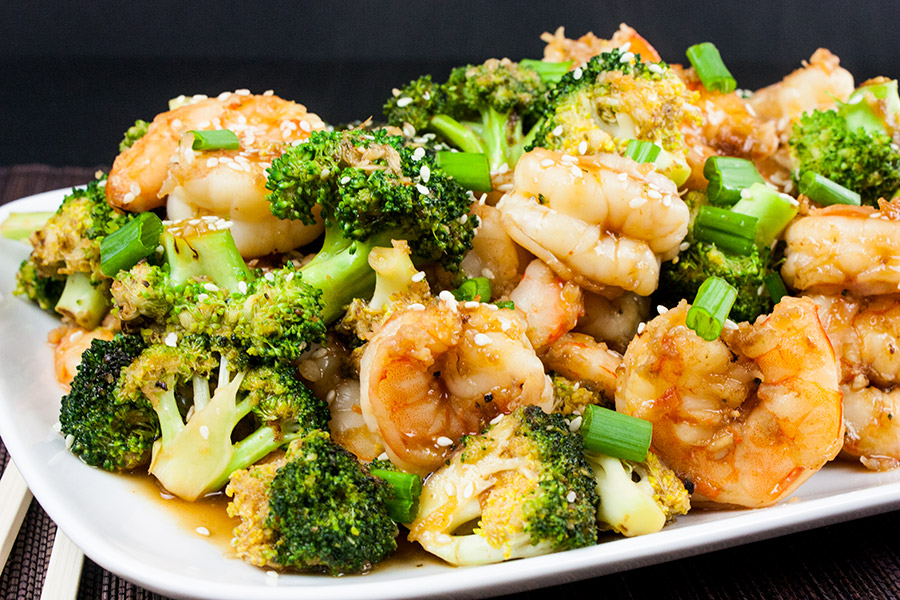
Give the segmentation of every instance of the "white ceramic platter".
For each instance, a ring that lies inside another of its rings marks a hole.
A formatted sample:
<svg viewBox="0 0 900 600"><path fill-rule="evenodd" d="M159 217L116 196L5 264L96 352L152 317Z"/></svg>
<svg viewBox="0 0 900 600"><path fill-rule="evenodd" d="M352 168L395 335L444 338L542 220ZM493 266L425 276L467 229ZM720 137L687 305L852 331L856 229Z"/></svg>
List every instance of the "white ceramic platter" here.
<svg viewBox="0 0 900 600"><path fill-rule="evenodd" d="M187 519L179 517L136 479L118 476L87 466L66 451L63 438L55 431L61 392L53 377L52 352L45 339L57 320L12 294L15 272L30 250L27 244L0 239L0 435L38 501L57 524L95 563L137 584L169 596L223 600L273 600L293 598L368 599L449 596L456 598L489 596L556 584L651 564L892 509L900 505L900 472L872 473L850 464L834 463L816 475L783 504L767 509L707 512L695 511L656 534L630 539L615 539L587 549L475 568L452 568L413 552L367 575L337 578L295 575L275 577L229 556L227 548L196 532ZM68 190L58 190L21 199L0 208L0 222L12 211L53 210Z"/></svg>

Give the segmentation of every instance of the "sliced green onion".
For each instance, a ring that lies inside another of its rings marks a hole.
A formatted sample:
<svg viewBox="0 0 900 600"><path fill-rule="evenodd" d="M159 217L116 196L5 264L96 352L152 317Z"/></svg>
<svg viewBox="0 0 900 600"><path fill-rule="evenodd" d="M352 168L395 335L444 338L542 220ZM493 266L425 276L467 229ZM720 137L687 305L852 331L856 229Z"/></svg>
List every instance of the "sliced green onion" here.
<svg viewBox="0 0 900 600"><path fill-rule="evenodd" d="M718 50L714 44L707 42L691 46L687 49L686 54L702 83L707 90L725 93L732 93L736 88L736 81L725 65Z"/></svg>
<svg viewBox="0 0 900 600"><path fill-rule="evenodd" d="M584 412L580 431L584 441L584 447L588 451L626 460L639 461L645 460L650 446L652 434L652 424L645 420L594 405L588 405Z"/></svg>
<svg viewBox="0 0 900 600"><path fill-rule="evenodd" d="M755 244L758 221L756 217L738 213L729 210L711 206L702 206L695 219L693 234L696 240L715 244L724 251L741 255L749 255L752 251Z"/></svg>
<svg viewBox="0 0 900 600"><path fill-rule="evenodd" d="M482 302L489 302L491 297L492 292L490 280L485 277L478 277L469 279L462 283L458 289L450 291L457 300L462 302L478 300Z"/></svg>
<svg viewBox="0 0 900 600"><path fill-rule="evenodd" d="M729 207L741 200L741 191L755 183L765 183L765 181L751 161L742 158L718 156L712 156L705 161L703 174L709 182L707 192L709 203L715 206Z"/></svg>
<svg viewBox="0 0 900 600"><path fill-rule="evenodd" d="M778 272L772 272L767 274L763 278L763 283L771 298L776 304L785 296L789 294L781 276Z"/></svg>
<svg viewBox="0 0 900 600"><path fill-rule="evenodd" d="M221 149L228 150L236 150L240 148L240 143L238 137L232 130L225 129L219 130L206 130L202 131L194 130L190 132L194 134L194 139L192 146L192 150L217 150Z"/></svg>
<svg viewBox="0 0 900 600"><path fill-rule="evenodd" d="M494 304L500 309L515 309L515 305L513 301L509 300L505 300L503 301L499 301Z"/></svg>
<svg viewBox="0 0 900 600"><path fill-rule="evenodd" d="M799 180L799 192L821 205L826 206L836 204L854 205L859 206L861 202L861 198L859 194L829 179L811 171L804 171Z"/></svg>
<svg viewBox="0 0 900 600"><path fill-rule="evenodd" d="M761 183L755 183L742 192L742 199L731 208L734 212L756 217L759 221L756 232L756 243L761 246L769 246L797 214L799 210L799 204L793 197L779 192Z"/></svg>
<svg viewBox="0 0 900 600"><path fill-rule="evenodd" d="M557 62L553 62L531 59L524 59L518 62L522 66L531 68L538 72L544 82L551 83L557 83L571 67L574 61Z"/></svg>
<svg viewBox="0 0 900 600"><path fill-rule="evenodd" d="M437 163L446 173L452 177L466 189L487 192L492 190L491 175L487 157L484 153L441 151L437 153Z"/></svg>
<svg viewBox="0 0 900 600"><path fill-rule="evenodd" d="M27 240L33 232L40 230L56 212L12 212L0 226L0 235L5 238L18 241L23 240Z"/></svg>
<svg viewBox="0 0 900 600"><path fill-rule="evenodd" d="M718 338L730 311L736 299L737 290L723 279L716 277L709 277L701 285L686 318L686 325L706 341L711 341Z"/></svg>
<svg viewBox="0 0 900 600"><path fill-rule="evenodd" d="M642 140L630 139L625 152L626 157L630 158L639 163L650 163L655 162L661 152L661 148L652 142Z"/></svg>
<svg viewBox="0 0 900 600"><path fill-rule="evenodd" d="M152 253L159 246L159 239L163 229L163 225L157 214L150 212L145 212L140 214L124 226L102 239L100 244L101 262L101 272L105 275L112 277L121 270L130 269L139 261Z"/></svg>
<svg viewBox="0 0 900 600"><path fill-rule="evenodd" d="M393 471L382 469L371 469L370 474L386 482L391 487L391 493L386 507L391 520L402 523L411 523L417 515L419 498L422 490L422 481L419 475L397 471Z"/></svg>

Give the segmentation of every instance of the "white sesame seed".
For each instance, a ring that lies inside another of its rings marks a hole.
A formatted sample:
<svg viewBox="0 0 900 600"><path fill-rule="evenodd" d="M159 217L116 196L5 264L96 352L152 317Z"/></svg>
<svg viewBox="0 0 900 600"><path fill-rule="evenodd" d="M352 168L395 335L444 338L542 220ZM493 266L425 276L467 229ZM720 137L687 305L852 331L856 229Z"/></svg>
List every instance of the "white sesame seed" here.
<svg viewBox="0 0 900 600"><path fill-rule="evenodd" d="M419 193L423 195L428 195L430 194L430 190L428 188L421 184L416 184L416 188Z"/></svg>
<svg viewBox="0 0 900 600"><path fill-rule="evenodd" d="M547 158L540 161L540 166L545 168L550 167L555 165L557 163L553 159Z"/></svg>
<svg viewBox="0 0 900 600"><path fill-rule="evenodd" d="M724 326L729 329L734 330L738 329L738 325L733 321L730 319L726 319Z"/></svg>
<svg viewBox="0 0 900 600"><path fill-rule="evenodd" d="M397 88L392 88L391 92L394 97L398 97L400 94L401 93L399 89Z"/></svg>
<svg viewBox="0 0 900 600"><path fill-rule="evenodd" d="M631 44L631 42L626 42L619 47L619 48L621 52L628 52L630 48Z"/></svg>
<svg viewBox="0 0 900 600"><path fill-rule="evenodd" d="M204 302L209 298L208 294L202 293L200 294L199 294L197 298L199 302Z"/></svg>
<svg viewBox="0 0 900 600"><path fill-rule="evenodd" d="M620 59L620 63L625 63L631 61L635 56L635 54L631 52L626 52L621 55Z"/></svg>
<svg viewBox="0 0 900 600"><path fill-rule="evenodd" d="M439 293L438 297L443 301L448 302L456 302L455 298L451 292L447 290L444 290Z"/></svg>
<svg viewBox="0 0 900 600"><path fill-rule="evenodd" d="M479 302L475 301L469 301L465 302L464 307L467 309L473 309L477 308L480 304Z"/></svg>
<svg viewBox="0 0 900 600"><path fill-rule="evenodd" d="M66 449L70 449L74 443L75 439L74 435L70 434L67 434L65 438L65 443Z"/></svg>
<svg viewBox="0 0 900 600"><path fill-rule="evenodd" d="M349 176L345 176L340 179L340 183L341 185L345 185L351 181L351 179Z"/></svg>
<svg viewBox="0 0 900 600"><path fill-rule="evenodd" d="M690 247L690 243L688 242L682 242L679 246L679 251L685 251Z"/></svg>
<svg viewBox="0 0 900 600"><path fill-rule="evenodd" d="M123 200L126 204L131 202L135 199L135 195L133 193L129 192L124 195Z"/></svg>
<svg viewBox="0 0 900 600"><path fill-rule="evenodd" d="M660 315L664 314L668 312L668 308L662 305L658 305L657 307L657 311Z"/></svg>
<svg viewBox="0 0 900 600"><path fill-rule="evenodd" d="M268 570L267 572L266 570L266 574L269 579L276 580L280 577L280 574L276 571L272 570Z"/></svg>
<svg viewBox="0 0 900 600"><path fill-rule="evenodd" d="M423 183L428 183L430 178L430 170L427 165L423 165L420 170L420 177Z"/></svg>
<svg viewBox="0 0 900 600"><path fill-rule="evenodd" d="M334 402L335 399L337 394L335 390L333 389L327 392L325 399L326 403L330 405Z"/></svg>
<svg viewBox="0 0 900 600"><path fill-rule="evenodd" d="M309 133L313 130L309 122L305 120L300 120L299 125L300 130L305 131L303 132Z"/></svg>
<svg viewBox="0 0 900 600"><path fill-rule="evenodd" d="M566 496L566 500L571 503L575 501L577 497L576 493L574 491L570 491Z"/></svg>
<svg viewBox="0 0 900 600"><path fill-rule="evenodd" d="M579 143L577 148L580 155L585 155L588 149L588 145L587 141L584 141L584 140Z"/></svg>
<svg viewBox="0 0 900 600"><path fill-rule="evenodd" d="M445 447L451 446L453 444L453 440L445 436L441 436L437 438L436 443L438 446Z"/></svg>
<svg viewBox="0 0 900 600"><path fill-rule="evenodd" d="M412 158L414 161L418 161L422 159L425 155L426 153L424 149L425 148L419 147L414 150L412 154Z"/></svg>
<svg viewBox="0 0 900 600"><path fill-rule="evenodd" d="M177 333L171 332L165 337L164 341L165 345L171 347L175 347L177 344Z"/></svg>
<svg viewBox="0 0 900 600"><path fill-rule="evenodd" d="M219 288L215 284L207 282L203 286L204 289L210 292L215 292L219 291Z"/></svg>
<svg viewBox="0 0 900 600"><path fill-rule="evenodd" d="M646 323L644 322L640 322L637 327L637 333L640 334L643 332L646 326Z"/></svg>
<svg viewBox="0 0 900 600"><path fill-rule="evenodd" d="M387 453L386 452L382 452L378 457L378 460L389 460L389 457Z"/></svg>
<svg viewBox="0 0 900 600"><path fill-rule="evenodd" d="M573 70L573 78L576 80L580 80L583 75L583 71L581 67L577 67L577 68Z"/></svg>
<svg viewBox="0 0 900 600"><path fill-rule="evenodd" d="M208 440L210 432L208 426L204 425L201 425L198 430L202 438Z"/></svg>
<svg viewBox="0 0 900 600"><path fill-rule="evenodd" d="M658 191L653 189L648 189L646 193L648 197L649 198L659 200L662 198L662 194Z"/></svg>
<svg viewBox="0 0 900 600"><path fill-rule="evenodd" d="M413 102L413 99L409 97L402 97L397 100L397 106L403 108L401 107L405 107L409 105Z"/></svg>
<svg viewBox="0 0 900 600"><path fill-rule="evenodd" d="M267 89L269 90L264 91L262 95L265 96L272 96L274 95L274 91L271 89Z"/></svg>
<svg viewBox="0 0 900 600"><path fill-rule="evenodd" d="M413 303L407 306L409 310L418 311L423 311L425 310L425 306L423 304L419 303Z"/></svg>
<svg viewBox="0 0 900 600"><path fill-rule="evenodd" d="M570 168L570 171L574 178L581 178L583 175L582 170L577 166L573 164Z"/></svg>
<svg viewBox="0 0 900 600"><path fill-rule="evenodd" d="M563 127L560 125L556 127L550 132L555 136L559 136L562 135L563 131Z"/></svg>
<svg viewBox="0 0 900 600"><path fill-rule="evenodd" d="M210 168L216 167L219 163L219 162L218 158L214 157L212 157L208 159L207 158L206 165L209 169Z"/></svg>
<svg viewBox="0 0 900 600"><path fill-rule="evenodd" d="M473 341L476 346L483 347L492 344L492 339L489 335L478 332L474 337Z"/></svg>
<svg viewBox="0 0 900 600"><path fill-rule="evenodd" d="M238 89L233 92L237 95L245 96L250 95L250 91L247 89L241 88L243 89Z"/></svg>
<svg viewBox="0 0 900 600"><path fill-rule="evenodd" d="M617 174L617 179L620 181L625 182L628 178L628 174L624 172Z"/></svg>
<svg viewBox="0 0 900 600"><path fill-rule="evenodd" d="M206 536L210 536L210 532L208 528L202 526L195 528L195 532L201 535Z"/></svg>
<svg viewBox="0 0 900 600"><path fill-rule="evenodd" d="M473 481L469 481L466 485L464 489L462 494L464 499L470 499L474 494L475 489Z"/></svg>
<svg viewBox="0 0 900 600"><path fill-rule="evenodd" d="M660 74L664 71L663 70L661 66L655 63L651 63L647 65L647 69L651 72L655 74Z"/></svg>
<svg viewBox="0 0 900 600"><path fill-rule="evenodd" d="M135 182L133 182L130 187L129 191L135 195L136 196L140 195L141 191L141 187Z"/></svg>
<svg viewBox="0 0 900 600"><path fill-rule="evenodd" d="M509 171L509 165L505 162L503 162L498 168L497 170L498 174L504 174Z"/></svg>
<svg viewBox="0 0 900 600"><path fill-rule="evenodd" d="M224 91L217 96L217 100L220 102L227 100L228 98L231 94L232 93L228 91Z"/></svg>
<svg viewBox="0 0 900 600"><path fill-rule="evenodd" d="M481 275L488 278L489 279L493 279L494 275L493 271L486 267L481 270Z"/></svg>
<svg viewBox="0 0 900 600"><path fill-rule="evenodd" d="M72 342L76 341L84 335L84 332L81 330L75 330L69 337L69 341Z"/></svg>
<svg viewBox="0 0 900 600"><path fill-rule="evenodd" d="M496 416L492 419L490 420L489 424L494 425L498 423L503 419L504 415L504 414L501 413Z"/></svg>
<svg viewBox="0 0 900 600"><path fill-rule="evenodd" d="M270 282L274 282L275 277L273 273L270 271L265 273L263 277L268 281Z"/></svg>
<svg viewBox="0 0 900 600"><path fill-rule="evenodd" d="M578 431L581 427L583 419L581 416L576 416L578 417L573 418L569 425L569 429L572 433Z"/></svg>

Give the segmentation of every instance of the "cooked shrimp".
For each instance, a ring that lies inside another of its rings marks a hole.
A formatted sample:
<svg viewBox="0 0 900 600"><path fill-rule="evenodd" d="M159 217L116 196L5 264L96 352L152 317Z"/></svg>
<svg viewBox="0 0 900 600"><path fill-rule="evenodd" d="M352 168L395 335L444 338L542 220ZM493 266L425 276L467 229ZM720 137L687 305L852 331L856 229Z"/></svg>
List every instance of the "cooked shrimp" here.
<svg viewBox="0 0 900 600"><path fill-rule="evenodd" d="M526 333L536 352L540 354L564 334L573 328L584 311L581 288L560 278L539 259L535 259L528 266L520 283L509 295L515 306L526 314L528 326Z"/></svg>
<svg viewBox="0 0 900 600"><path fill-rule="evenodd" d="M71 383L77 372L77 368L80 363L83 352L88 349L95 339L112 340L114 335L113 331L105 327L98 327L92 330L88 330L72 326L63 326L52 333L50 341L55 344L54 357L54 370L57 381L64 390L68 391Z"/></svg>
<svg viewBox="0 0 900 600"><path fill-rule="evenodd" d="M652 447L662 460L694 485L696 500L753 507L769 506L787 496L840 451L843 438L842 406L835 355L811 300L785 297L770 314L752 324L725 327L719 340L705 342L684 324L689 307L685 301L652 321L629 346L617 379L616 406L618 410L653 422Z"/></svg>
<svg viewBox="0 0 900 600"><path fill-rule="evenodd" d="M616 371L622 361L622 355L586 334L569 332L557 339L541 357L544 367L569 379L585 384L594 390L601 392L610 400L614 397L616 389Z"/></svg>
<svg viewBox="0 0 900 600"><path fill-rule="evenodd" d="M674 257L687 231L689 212L672 181L655 171L652 164L639 164L630 159L609 154L574 157L537 148L524 155L517 164L515 175L515 190L504 197L497 206L503 216L503 223L512 238L543 261L562 277L592 291L616 295L621 293L618 288L649 296L657 287L660 262Z"/></svg>
<svg viewBox="0 0 900 600"><path fill-rule="evenodd" d="M651 303L649 298L628 292L612 299L590 292L584 292L584 313L573 330L587 334L600 341L604 342L615 351L623 354L630 340L636 335L639 325L649 319L651 307Z"/></svg>
<svg viewBox="0 0 900 600"><path fill-rule="evenodd" d="M116 158L106 186L107 199L113 205L130 211L144 211L167 205L169 219L179 219L213 215L232 220L232 234L243 255L248 257L288 250L311 241L322 231L319 225L308 226L296 221L282 221L271 215L266 197L266 169L274 158L280 155L286 144L298 143L308 138L311 131L323 128L324 124L317 115L307 112L304 106L270 95L253 95L235 92L201 100L160 114L153 120L146 134ZM238 136L241 148L234 150L196 151L192 149L193 137L192 130L210 130L229 129Z"/></svg>
<svg viewBox="0 0 900 600"><path fill-rule="evenodd" d="M870 470L883 470L900 467L900 419L895 419L894 415L900 415L900 295L894 294L855 299L847 296L810 296L818 307L820 316L840 362L841 370L840 388L843 393L845 431L843 454L858 458Z"/></svg>
<svg viewBox="0 0 900 600"><path fill-rule="evenodd" d="M367 344L360 363L361 408L369 429L379 434L392 461L405 470L426 474L440 467L462 435L477 433L489 421L501 413L508 413L520 406L535 404L549 411L552 404L552 387L525 333L527 326L523 313L515 309L499 309L483 303L457 303L449 294L423 308L414 306L394 314Z"/></svg>
<svg viewBox="0 0 900 600"><path fill-rule="evenodd" d="M473 240L473 247L464 258L461 265L464 272L470 277L487 277L491 282L493 294L498 297L508 294L520 281L525 264L524 252L503 229L500 212L493 206L477 202L472 205L471 214L478 217L480 223Z"/></svg>
<svg viewBox="0 0 900 600"><path fill-rule="evenodd" d="M784 262L781 273L787 285L798 290L811 293L836 294L847 291L857 295L890 294L900 290L900 199L889 203L881 200L879 212L871 207L837 205L812 210L810 215L795 220L785 231L784 238L787 244Z"/></svg>
<svg viewBox="0 0 900 600"><path fill-rule="evenodd" d="M573 68L588 61L593 56L610 51L614 48L620 48L640 55L644 62L659 62L661 58L657 51L641 36L632 28L622 22L610 40L604 40L589 32L576 40L566 38L564 28L560 27L552 34L546 32L541 35L541 40L547 43L544 52L544 60L551 62L558 62L573 61Z"/></svg>

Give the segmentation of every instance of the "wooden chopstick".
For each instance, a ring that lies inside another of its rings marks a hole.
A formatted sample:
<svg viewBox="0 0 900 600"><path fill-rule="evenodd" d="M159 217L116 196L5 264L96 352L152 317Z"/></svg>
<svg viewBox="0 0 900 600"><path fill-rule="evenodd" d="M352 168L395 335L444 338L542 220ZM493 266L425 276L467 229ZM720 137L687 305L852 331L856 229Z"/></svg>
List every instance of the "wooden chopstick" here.
<svg viewBox="0 0 900 600"><path fill-rule="evenodd" d="M0 481L0 574L2 572L10 552L15 542L17 535L31 502L32 495L25 482L15 465L10 458Z"/></svg>
<svg viewBox="0 0 900 600"><path fill-rule="evenodd" d="M57 531L41 594L40 600L74 600L78 592L84 556L80 549L65 535L61 528L57 527Z"/></svg>

